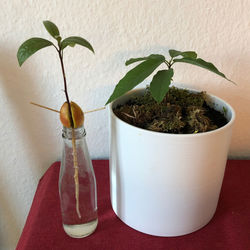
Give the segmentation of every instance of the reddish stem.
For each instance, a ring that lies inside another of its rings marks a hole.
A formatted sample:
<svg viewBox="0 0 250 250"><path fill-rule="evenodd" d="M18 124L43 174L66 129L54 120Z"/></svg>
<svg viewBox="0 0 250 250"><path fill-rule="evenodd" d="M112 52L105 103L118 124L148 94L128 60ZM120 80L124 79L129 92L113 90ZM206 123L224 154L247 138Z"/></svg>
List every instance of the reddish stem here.
<svg viewBox="0 0 250 250"><path fill-rule="evenodd" d="M73 117L72 118L71 105L69 99L67 88L67 85L65 71L63 61L62 50L59 48L58 52L60 60L62 71L64 83L64 90L66 98L66 102L67 100L69 110L70 118L71 127L74 128Z"/></svg>

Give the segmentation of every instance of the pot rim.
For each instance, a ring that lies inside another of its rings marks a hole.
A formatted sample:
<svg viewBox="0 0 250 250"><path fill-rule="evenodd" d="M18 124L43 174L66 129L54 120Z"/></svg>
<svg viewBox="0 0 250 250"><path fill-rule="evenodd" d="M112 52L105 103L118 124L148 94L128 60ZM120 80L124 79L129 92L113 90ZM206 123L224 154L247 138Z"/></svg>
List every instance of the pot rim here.
<svg viewBox="0 0 250 250"><path fill-rule="evenodd" d="M113 107L114 103L118 101L121 98L130 95L135 92L140 92L146 89L144 88L136 88L126 93L126 94L110 103L109 106L110 115L115 118L120 122L134 129L134 130L138 130L138 132L148 133L149 134L169 137L167 136L190 137L197 136L195 137L202 136L206 136L210 134L215 134L227 129L231 127L233 124L235 120L236 115L234 110L232 106L224 100L215 95L206 92L207 95L213 99L215 99L225 104L226 108L230 110L231 112L231 119L223 126L214 130L209 131L205 132L202 132L194 134L182 134L166 133L154 131L149 130L134 126L122 120L118 117L117 117L113 111ZM196 92L200 92L200 90L198 90L190 88L176 87L178 88L185 89L189 91Z"/></svg>

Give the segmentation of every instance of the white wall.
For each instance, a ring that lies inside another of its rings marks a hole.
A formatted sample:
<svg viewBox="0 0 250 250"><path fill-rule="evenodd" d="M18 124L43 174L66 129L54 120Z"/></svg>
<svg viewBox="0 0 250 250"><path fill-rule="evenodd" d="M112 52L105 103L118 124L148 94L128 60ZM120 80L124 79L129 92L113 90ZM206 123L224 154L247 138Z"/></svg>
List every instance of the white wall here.
<svg viewBox="0 0 250 250"><path fill-rule="evenodd" d="M176 65L174 81L181 82L198 89L204 89L225 99L236 109L237 116L230 153L230 158L250 158L250 152L250 73L250 18L249 13L250 1L246 0L169 0L132 0L126 1L104 0L73 0L39 1L1 0L0 27L0 138L1 142L0 165L0 249L14 249L21 232L39 179L53 161L60 159L61 143L61 125L56 113L37 108L28 103L32 101L58 109L64 101L63 85L58 58L52 47L44 49L33 56L19 68L16 57L17 49L23 41L34 36L40 36L50 40L50 37L42 25L43 20L50 20L56 23L61 31L62 36L78 35L84 37L91 42L96 51L95 55L82 47L69 48L65 49L65 61L71 99L80 104L84 111L103 106L115 85L128 69L124 64L125 60L131 57L144 56L154 53L162 53L166 55L169 48L184 50L196 50L201 58L212 62L226 75L238 83L237 87L210 72L184 64ZM89 148L92 158L108 158L108 125L107 110L87 115L85 124L87 132Z"/></svg>

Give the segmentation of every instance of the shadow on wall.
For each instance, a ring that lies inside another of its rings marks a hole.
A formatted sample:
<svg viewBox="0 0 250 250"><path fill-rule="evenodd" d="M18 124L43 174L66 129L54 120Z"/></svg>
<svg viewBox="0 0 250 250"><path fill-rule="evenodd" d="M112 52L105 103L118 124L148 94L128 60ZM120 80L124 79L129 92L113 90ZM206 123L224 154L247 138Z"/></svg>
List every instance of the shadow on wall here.
<svg viewBox="0 0 250 250"><path fill-rule="evenodd" d="M2 94L2 103L6 105L6 110L3 106L0 111L1 115L1 129L4 129L2 135L6 138L12 138L6 141L6 147L14 146L10 149L6 148L2 151L7 153L2 155L0 170L5 168L5 171L1 171L0 177L4 181L5 185L0 194L0 217L2 217L0 230L1 238L0 247L2 250L2 244L8 244L12 245L16 243L20 234L26 215L27 208L23 199L17 195L29 189L29 185L34 185L43 173L43 169L41 169L41 164L36 164L24 165L22 161L23 155L32 154L32 160L43 162L45 157L43 152L37 146L40 140L34 136L33 128L39 131L36 121L32 120L32 116L29 112L29 101L33 93L37 92L35 82L24 68L20 69L19 68L16 56L16 48L5 48L1 45L0 55L0 86ZM48 138L52 137L52 131L47 127L48 122L45 114L41 112L40 116L44 121L42 129L46 130ZM30 182L25 184L26 188L21 186L27 181L24 181L21 174L25 175L27 172L32 174L26 179L30 179ZM19 144L23 142L24 148L29 148L29 152L24 152L21 147L17 148ZM12 184L14 195L5 195ZM11 136L13 132L18 135L15 142ZM7 125L13 121L17 123L10 126ZM17 161L13 155L13 151L17 153L16 157ZM16 184L12 177L19 181ZM8 110L12 117L8 117ZM20 211L18 214L13 214L18 212L18 206ZM8 156L11 160L6 160ZM15 207L11 207L14 203ZM4 141L1 144L2 147ZM13 188L13 182L15 186Z"/></svg>
<svg viewBox="0 0 250 250"><path fill-rule="evenodd" d="M14 248L17 242L16 243L17 239L16 236L21 234L21 229L17 221L13 212L13 209L8 201L7 195L8 196L7 190L9 189L5 188L1 188L0 193L0 209L1 213L0 216L1 220L1 224L5 223L5 226L0 227L0 249L6 249L6 247L10 247L10 246ZM4 183L3 178L0 174L0 183ZM4 241L5 245L2 245ZM3 237L4 234L4 239Z"/></svg>
<svg viewBox="0 0 250 250"><path fill-rule="evenodd" d="M3 91L4 95L7 97L8 103L12 109L13 113L19 118L18 123L15 127L19 132L21 141L24 141L28 148L32 150L32 154L34 159L40 160L44 159L44 156L37 146L39 143L32 133L32 128L37 128L37 123L33 120L31 115L28 111L30 98L37 92L36 87L36 83L35 79L32 79L29 73L25 72L24 68L20 69L18 63L16 55L16 51L13 51L13 49L3 48L2 46L0 61L0 86ZM48 139L52 136L52 132L49 128L48 123L48 118L45 113L40 112L39 117L44 121L42 127L46 131ZM35 166L32 166L32 170L33 176L40 177L43 171Z"/></svg>

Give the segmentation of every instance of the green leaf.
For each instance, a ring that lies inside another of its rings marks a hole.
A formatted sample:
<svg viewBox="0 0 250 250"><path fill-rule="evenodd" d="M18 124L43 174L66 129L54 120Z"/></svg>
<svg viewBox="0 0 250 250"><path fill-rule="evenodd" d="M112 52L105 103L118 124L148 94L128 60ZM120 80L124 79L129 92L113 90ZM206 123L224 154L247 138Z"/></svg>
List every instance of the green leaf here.
<svg viewBox="0 0 250 250"><path fill-rule="evenodd" d="M191 58L195 58L193 59L197 58L197 53L193 51L185 51L183 52L175 50L169 50L169 55L173 58L179 56Z"/></svg>
<svg viewBox="0 0 250 250"><path fill-rule="evenodd" d="M197 58L197 53L193 51L185 51L184 53L183 51L181 55L184 57L193 58L195 58L193 59Z"/></svg>
<svg viewBox="0 0 250 250"><path fill-rule="evenodd" d="M221 72L215 67L212 63L204 61L203 59L199 58L193 59L195 58L182 58L180 59L175 59L172 61L176 62L180 62L192 64L203 68L208 70L228 80L229 81L234 83L234 82L230 80Z"/></svg>
<svg viewBox="0 0 250 250"><path fill-rule="evenodd" d="M172 78L174 74L174 72L172 68L171 68L167 70L162 70L157 72L155 76L153 78L151 83L150 84L150 91L154 99L159 103L163 100L165 96L169 89L169 86L171 83Z"/></svg>
<svg viewBox="0 0 250 250"><path fill-rule="evenodd" d="M32 55L37 51L45 47L53 45L53 43L45 39L41 38L31 38L24 42L19 48L17 54L18 61L20 67L26 60L28 58Z"/></svg>
<svg viewBox="0 0 250 250"><path fill-rule="evenodd" d="M58 27L52 22L47 20L48 21L43 21L43 23L46 29L51 36L57 40L61 40L61 39Z"/></svg>
<svg viewBox="0 0 250 250"><path fill-rule="evenodd" d="M131 64L135 62L148 60L149 59L164 60L165 60L165 57L163 55L155 54L151 54L150 56L137 58L132 58L126 61L125 66L126 64L126 66Z"/></svg>
<svg viewBox="0 0 250 250"><path fill-rule="evenodd" d="M164 58L158 58L158 60L154 59L149 59L141 63L134 68L129 71L119 82L116 86L113 93L112 94L108 100L106 104L107 104L113 101L127 92L132 89L148 77L160 64L164 62Z"/></svg>
<svg viewBox="0 0 250 250"><path fill-rule="evenodd" d="M177 50L170 49L169 52L169 54L172 58L178 56L182 53L181 51L177 51Z"/></svg>
<svg viewBox="0 0 250 250"><path fill-rule="evenodd" d="M71 47L75 45L76 44L83 46L87 48L93 52L94 54L94 50L92 46L88 41L83 38L75 36L71 36L73 37L69 37L65 39L61 42L61 49L63 49L67 47L67 46L71 46Z"/></svg>

